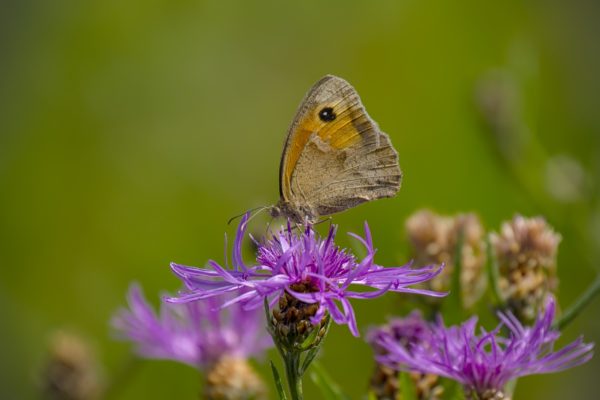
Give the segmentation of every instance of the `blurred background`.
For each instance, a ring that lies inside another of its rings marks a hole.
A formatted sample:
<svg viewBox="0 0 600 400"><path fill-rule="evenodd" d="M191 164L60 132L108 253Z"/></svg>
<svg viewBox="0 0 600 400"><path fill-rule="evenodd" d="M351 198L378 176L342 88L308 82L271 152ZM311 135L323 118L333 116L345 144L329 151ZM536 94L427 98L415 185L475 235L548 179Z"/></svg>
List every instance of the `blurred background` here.
<svg viewBox="0 0 600 400"><path fill-rule="evenodd" d="M515 214L542 215L564 236L559 251L560 303L565 309L600 271L600 75L600 6L592 0L556 1L382 1L279 2L155 0L56 1L8 0L0 5L0 316L0 397L7 399L38 398L36 382L47 355L49 338L56 330L74 331L93 344L107 381L121 379L112 399L197 398L202 382L194 369L173 362L149 361L128 369L131 345L111 340L108 320L115 309L125 304L125 293L130 281L139 281L157 305L159 292L177 290L178 282L167 267L170 261L202 266L209 257L222 262L224 232L233 232L226 219L249 208L276 202L279 159L286 130L302 97L316 80L329 73L344 77L357 88L369 112L397 147L405 177L400 194L395 199L372 202L334 217L342 232L360 232L364 219L370 222L381 265L397 265L409 259L404 230L405 217L424 206L442 213L476 211L490 231ZM370 347L343 327L334 326L322 354L322 364L339 384L357 400L365 393L372 366ZM520 379L516 399L562 399L576 392L579 399L596 397L600 359L558 375ZM354 301L361 329L392 316L399 298L388 296L374 301ZM600 302L598 298L563 334L567 340L583 334L588 341L600 342ZM306 398L319 398L315 386L306 380ZM266 365L258 364L261 372L270 380ZM344 234L340 243L351 245Z"/></svg>

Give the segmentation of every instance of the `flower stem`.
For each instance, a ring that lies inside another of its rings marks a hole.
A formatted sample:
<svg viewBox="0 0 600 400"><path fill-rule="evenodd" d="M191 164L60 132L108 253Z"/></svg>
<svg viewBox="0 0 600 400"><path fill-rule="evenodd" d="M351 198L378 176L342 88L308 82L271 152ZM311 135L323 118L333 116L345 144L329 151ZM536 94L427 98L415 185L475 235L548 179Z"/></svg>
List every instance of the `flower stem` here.
<svg viewBox="0 0 600 400"><path fill-rule="evenodd" d="M567 309L560 319L555 322L554 326L556 329L561 330L571 323L580 313L593 299L600 291L600 275L598 275L592 284L588 288L577 300L571 307Z"/></svg>
<svg viewBox="0 0 600 400"><path fill-rule="evenodd" d="M286 374L289 387L290 393L292 400L303 400L302 379L301 374L299 369L300 363L300 352L288 352L284 360L286 368Z"/></svg>
<svg viewBox="0 0 600 400"><path fill-rule="evenodd" d="M107 385L106 385L102 394L102 398L117 398L127 386L136 373L138 373L145 360L135 356L131 356L122 361L122 364L109 381Z"/></svg>
<svg viewBox="0 0 600 400"><path fill-rule="evenodd" d="M491 292L492 300L495 306L499 309L505 308L505 304L501 290L500 291L499 280L500 280L499 275L498 263L494 253L489 234L486 237L486 249L487 261L486 265L488 276L488 281Z"/></svg>
<svg viewBox="0 0 600 400"><path fill-rule="evenodd" d="M307 330L306 324L302 325L297 321L287 321L283 315L281 309L276 312L270 310L269 303L265 297L264 304L264 309L267 322L267 329L284 363L291 400L303 400L302 378L311 363L317 356L327 334L331 323L331 316L327 312L317 325L310 325L311 330ZM297 303L294 307L297 319L300 310L304 310L303 304ZM310 322L309 317L305 315L303 322ZM275 380L278 381L278 374L274 372ZM288 305L293 300L287 300Z"/></svg>

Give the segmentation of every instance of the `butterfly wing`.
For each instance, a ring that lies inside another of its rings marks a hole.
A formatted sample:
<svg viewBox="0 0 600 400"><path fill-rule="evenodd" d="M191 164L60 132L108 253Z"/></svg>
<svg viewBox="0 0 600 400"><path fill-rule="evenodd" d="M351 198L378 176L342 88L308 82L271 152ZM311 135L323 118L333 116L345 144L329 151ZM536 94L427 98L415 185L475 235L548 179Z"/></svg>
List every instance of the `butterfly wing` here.
<svg viewBox="0 0 600 400"><path fill-rule="evenodd" d="M380 198L394 196L399 189L402 175L398 162L398 156L386 134L380 131L377 125L367 114L357 93L351 85L341 78L327 75L314 85L303 101L289 131L280 166L280 192L282 200L300 208L311 209L313 216L329 215L355 206L364 202Z"/></svg>

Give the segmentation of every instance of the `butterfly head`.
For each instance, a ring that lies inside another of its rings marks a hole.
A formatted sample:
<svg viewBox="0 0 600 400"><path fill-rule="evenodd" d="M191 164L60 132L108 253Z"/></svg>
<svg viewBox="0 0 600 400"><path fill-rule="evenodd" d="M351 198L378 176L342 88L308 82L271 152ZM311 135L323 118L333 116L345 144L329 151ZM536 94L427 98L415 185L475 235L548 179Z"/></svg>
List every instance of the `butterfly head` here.
<svg viewBox="0 0 600 400"><path fill-rule="evenodd" d="M270 208L270 215L275 218L282 217L287 219L297 224L314 224L318 219L318 215L316 215L309 205L297 205L282 199L275 205Z"/></svg>

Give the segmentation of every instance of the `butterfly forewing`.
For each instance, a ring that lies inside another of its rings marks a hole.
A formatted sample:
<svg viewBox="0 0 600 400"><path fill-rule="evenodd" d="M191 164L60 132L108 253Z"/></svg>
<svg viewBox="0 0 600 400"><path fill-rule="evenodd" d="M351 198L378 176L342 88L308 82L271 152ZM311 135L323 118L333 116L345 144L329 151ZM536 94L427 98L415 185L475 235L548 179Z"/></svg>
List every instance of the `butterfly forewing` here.
<svg viewBox="0 0 600 400"><path fill-rule="evenodd" d="M398 157L386 134L381 132L374 121L368 116L357 93L347 82L340 78L328 76L319 81L306 96L291 126L282 158L280 173L280 189L282 200L298 208L312 210L312 217L327 215L347 209L364 202L384 197L394 196L400 188L401 173L398 163Z"/></svg>

